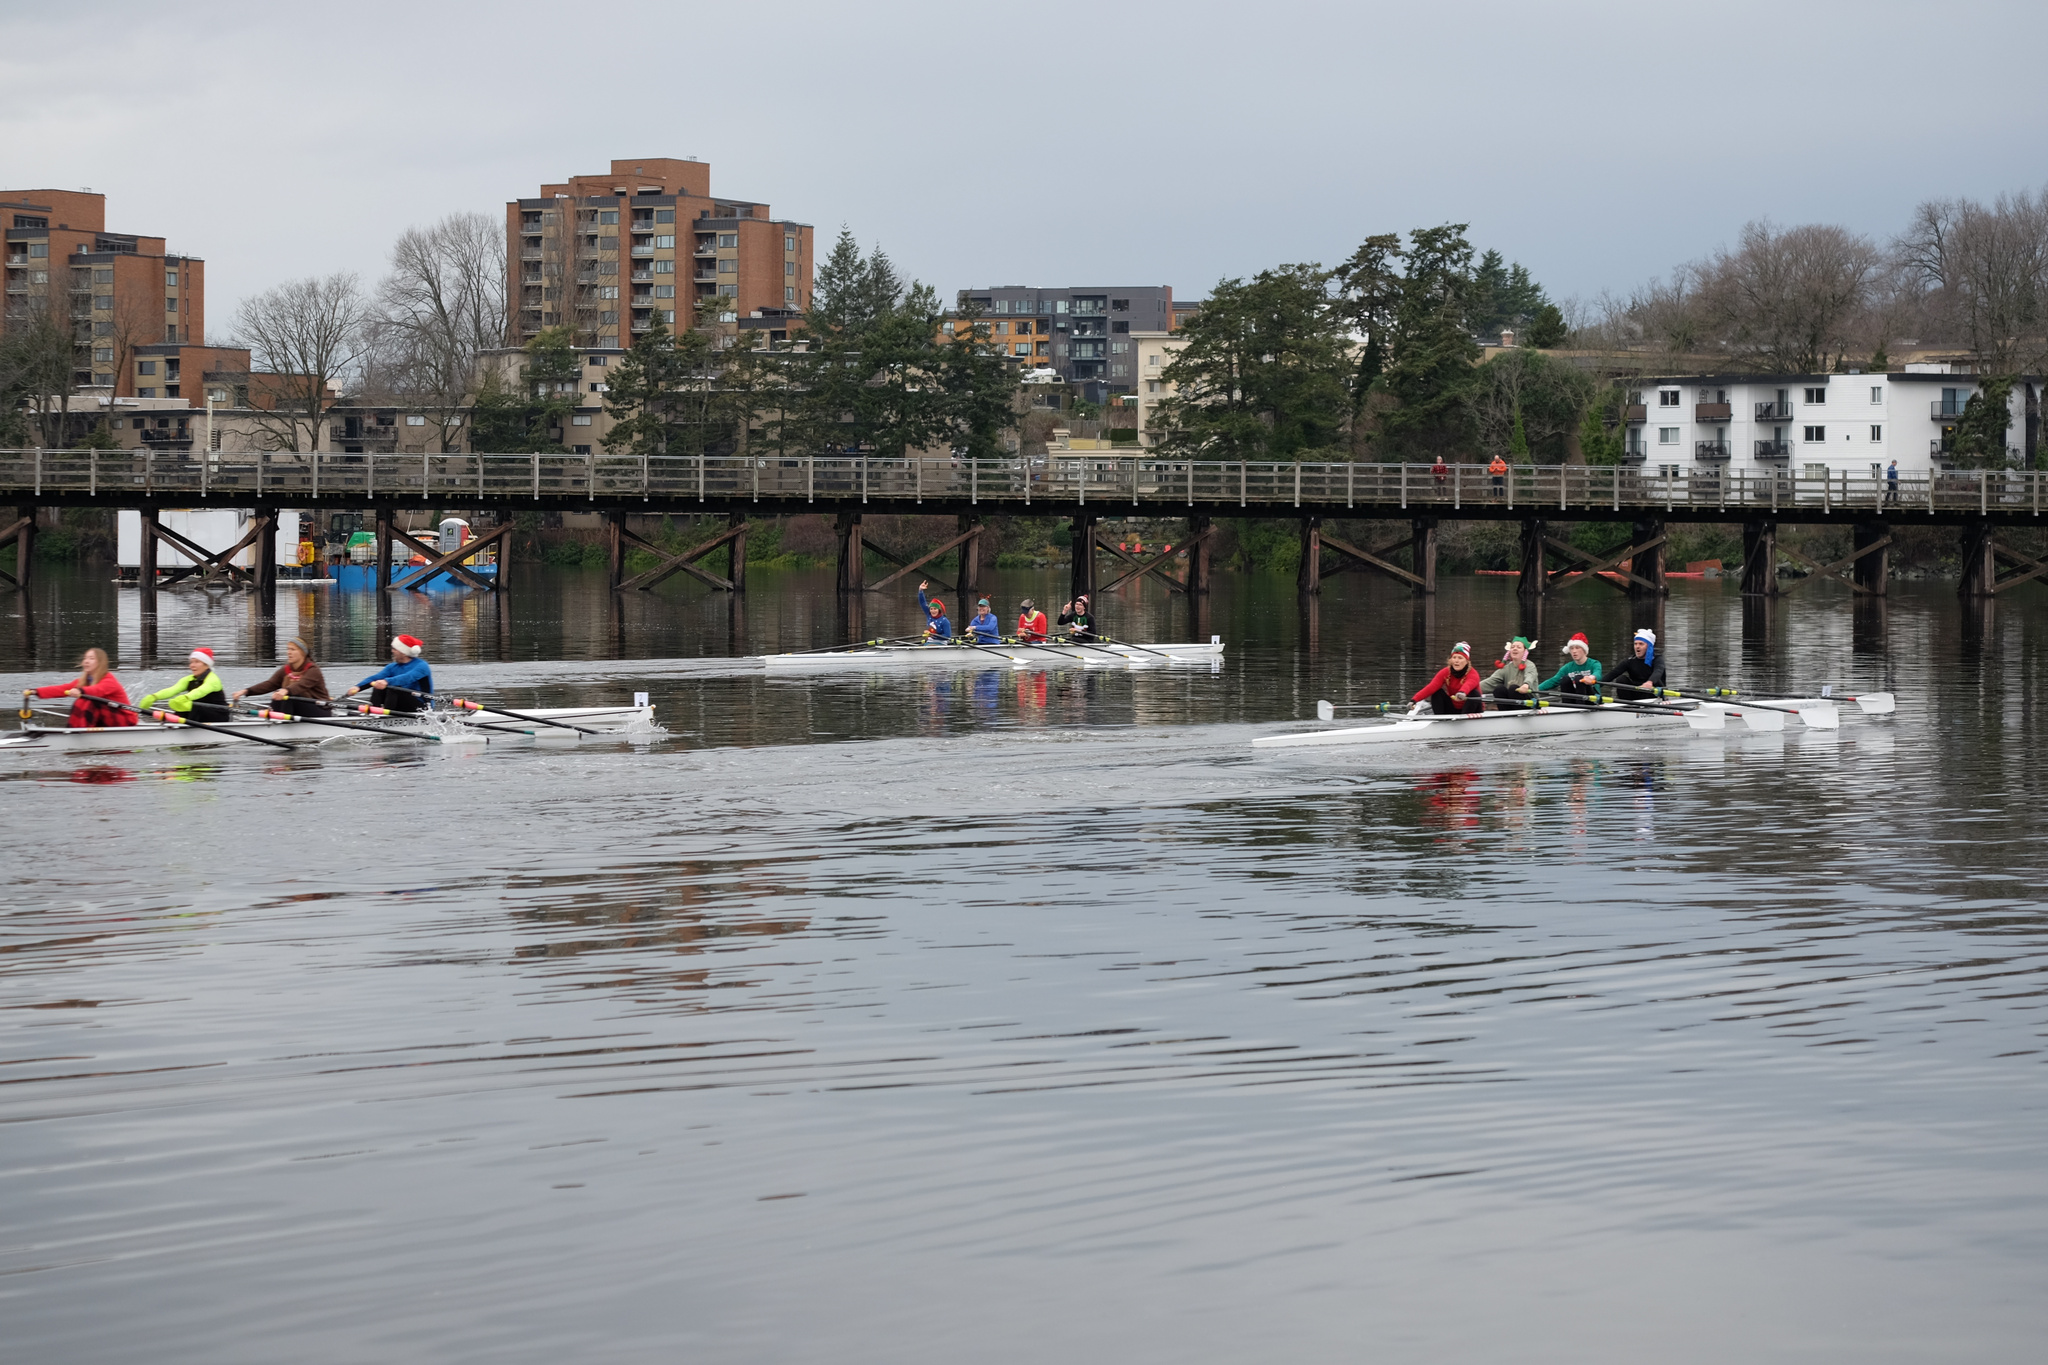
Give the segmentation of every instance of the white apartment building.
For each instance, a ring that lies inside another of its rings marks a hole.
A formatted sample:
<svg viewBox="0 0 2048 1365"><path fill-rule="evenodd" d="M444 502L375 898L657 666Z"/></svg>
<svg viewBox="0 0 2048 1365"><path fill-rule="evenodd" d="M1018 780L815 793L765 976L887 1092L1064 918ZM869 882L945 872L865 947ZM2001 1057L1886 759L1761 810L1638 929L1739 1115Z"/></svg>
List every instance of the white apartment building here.
<svg viewBox="0 0 2048 1365"><path fill-rule="evenodd" d="M1158 437L1152 414L1159 403L1174 394L1176 386L1162 378L1162 373L1188 342L1183 334L1156 331L1132 333L1130 339L1134 352L1134 390L1127 401L1136 402L1138 415L1138 443L1142 449L1157 445Z"/></svg>
<svg viewBox="0 0 2048 1365"><path fill-rule="evenodd" d="M1981 378L1930 365L1891 373L1678 376L1646 380L1628 395L1626 459L1653 475L1673 478L1728 469L1751 474L1771 471L1805 477L1881 475L1895 459L1902 472L1944 467L1942 452ZM2022 376L2011 393L2007 459L2014 463L2032 456L2026 423L2026 394L2040 379Z"/></svg>

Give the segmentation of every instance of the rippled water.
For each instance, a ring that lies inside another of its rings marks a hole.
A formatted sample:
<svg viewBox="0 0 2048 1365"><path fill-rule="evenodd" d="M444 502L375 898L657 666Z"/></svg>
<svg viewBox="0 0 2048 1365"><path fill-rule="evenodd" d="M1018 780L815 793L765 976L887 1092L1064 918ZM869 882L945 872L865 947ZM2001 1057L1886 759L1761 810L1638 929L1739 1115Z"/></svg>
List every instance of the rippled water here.
<svg viewBox="0 0 2048 1365"><path fill-rule="evenodd" d="M0 765L9 846L0 961L0 1355L25 1361L2030 1360L2048 1323L2048 1149L2044 1149L2043 598L2017 593L1994 620L1966 618L1945 586L1903 587L1881 619L1820 588L1747 620L1730 584L1680 584L1664 621L1676 680L1897 690L1901 713L1823 733L1608 739L1371 755L1249 749L1317 700L1385 700L1461 634L1486 647L1515 627L1511 582L1454 581L1427 620L1390 588L1338 579L1310 622L1283 581L1224 580L1207 623L1232 645L1222 669L767 678L724 655L835 639L834 601L811 577L759 575L743 612L689 586L612 610L589 576L528 573L506 604L400 600L394 627L366 599L288 596L279 630L360 661L392 627L430 639L443 687L542 704L653 694L671 739L461 751L346 742L308 753L191 751ZM0 690L45 678L87 642L116 640L127 678L167 679L190 642L215 643L238 680L258 643L242 600L167 599L152 662L131 605L105 584L49 578L31 631L0 615ZM1543 634L1625 638L1627 602L1592 584L1553 607ZM1141 639L1185 634L1183 610L1157 590L1108 605L1110 628ZM916 608L895 599L869 607L868 634L902 628ZM1003 576L1000 592L1054 593L1049 577Z"/></svg>

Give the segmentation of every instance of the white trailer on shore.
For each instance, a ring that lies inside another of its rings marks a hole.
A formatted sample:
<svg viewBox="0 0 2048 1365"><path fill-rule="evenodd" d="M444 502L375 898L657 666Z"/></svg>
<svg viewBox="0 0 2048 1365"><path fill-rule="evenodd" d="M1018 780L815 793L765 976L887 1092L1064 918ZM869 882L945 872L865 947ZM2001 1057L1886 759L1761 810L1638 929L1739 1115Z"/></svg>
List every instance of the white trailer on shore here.
<svg viewBox="0 0 2048 1365"><path fill-rule="evenodd" d="M202 508L198 509L163 509L158 513L160 525L208 551L224 549L244 537L256 512L243 508ZM117 563L122 570L140 570L143 530L139 510L120 510L117 515ZM278 566L293 566L299 562L299 512L279 511L277 524L275 561ZM192 566L193 560L168 541L160 541L156 555L160 572ZM254 569L257 541L236 552L231 561L237 568Z"/></svg>

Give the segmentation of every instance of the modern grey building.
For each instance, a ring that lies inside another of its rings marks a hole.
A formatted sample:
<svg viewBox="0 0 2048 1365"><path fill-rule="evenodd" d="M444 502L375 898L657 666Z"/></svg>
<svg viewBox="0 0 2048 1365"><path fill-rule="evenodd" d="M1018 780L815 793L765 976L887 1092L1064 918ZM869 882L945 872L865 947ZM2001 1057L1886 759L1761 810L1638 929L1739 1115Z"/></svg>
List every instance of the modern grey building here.
<svg viewBox="0 0 2048 1365"><path fill-rule="evenodd" d="M1130 334L1171 330L1174 318L1171 286L1145 286L1048 288L1006 286L959 291L959 308L979 312L990 323L991 341L1028 368L1053 368L1086 400L1100 404L1116 393L1136 390L1135 353Z"/></svg>

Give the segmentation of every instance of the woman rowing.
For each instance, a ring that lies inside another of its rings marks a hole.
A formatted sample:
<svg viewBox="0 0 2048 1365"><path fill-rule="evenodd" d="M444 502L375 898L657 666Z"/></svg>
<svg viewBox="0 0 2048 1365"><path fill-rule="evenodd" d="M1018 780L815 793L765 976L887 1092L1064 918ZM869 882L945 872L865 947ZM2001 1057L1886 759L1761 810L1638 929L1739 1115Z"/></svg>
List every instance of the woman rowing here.
<svg viewBox="0 0 2048 1365"><path fill-rule="evenodd" d="M1522 636L1516 636L1504 646L1504 657L1494 671L1481 682L1482 693L1500 709L1523 709L1534 705L1536 692L1540 689L1540 670L1528 654L1536 642Z"/></svg>
<svg viewBox="0 0 2048 1365"><path fill-rule="evenodd" d="M213 668L213 651L204 647L196 647L188 657L188 674L170 685L141 697L136 704L145 711L158 705L189 720L204 722L226 721L232 718L223 682Z"/></svg>
<svg viewBox="0 0 2048 1365"><path fill-rule="evenodd" d="M927 596L928 581L921 581L918 586L919 602L927 617L922 639L927 642L935 641L950 641L953 637L952 627L942 600Z"/></svg>
<svg viewBox="0 0 2048 1365"><path fill-rule="evenodd" d="M321 717L329 715L331 698L320 667L312 660L309 649L303 640L296 637L287 642L285 663L262 682L233 692L229 700L239 701L251 692L267 693L277 708L296 716Z"/></svg>
<svg viewBox="0 0 2048 1365"><path fill-rule="evenodd" d="M1619 699L1629 700L1655 697L1665 686L1665 664L1657 655L1655 632L1645 627L1635 631L1632 641L1632 657L1606 671L1603 682L1614 685L1614 695Z"/></svg>
<svg viewBox="0 0 2048 1365"><path fill-rule="evenodd" d="M423 657L424 642L408 634L401 634L390 641L392 663L348 689L344 695L351 696L367 688L375 692L380 705L394 712L407 713L419 711L431 702L433 687L430 669Z"/></svg>
<svg viewBox="0 0 2048 1365"><path fill-rule="evenodd" d="M1460 640L1452 649L1446 664L1425 687L1416 693L1412 699L1416 704L1427 702L1432 713L1440 715L1470 714L1480 712L1483 702L1480 675L1470 662L1470 645Z"/></svg>
<svg viewBox="0 0 2048 1365"><path fill-rule="evenodd" d="M73 681L34 689L32 694L38 698L73 697L68 719L69 729L131 726L137 723L136 713L132 710L124 687L112 673L108 654L97 646L85 650L79 665L80 676Z"/></svg>
<svg viewBox="0 0 2048 1365"><path fill-rule="evenodd" d="M987 597L977 601L975 613L968 622L968 638L970 642L987 645L999 644L1001 639L1000 619L994 614Z"/></svg>
<svg viewBox="0 0 2048 1365"><path fill-rule="evenodd" d="M1597 697L1601 675L1601 664L1591 657L1589 640L1583 632L1577 632L1569 640L1565 648L1566 659L1556 674L1542 684L1538 691L1558 693L1568 703L1586 704L1587 699Z"/></svg>

